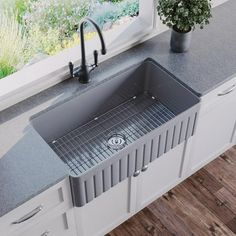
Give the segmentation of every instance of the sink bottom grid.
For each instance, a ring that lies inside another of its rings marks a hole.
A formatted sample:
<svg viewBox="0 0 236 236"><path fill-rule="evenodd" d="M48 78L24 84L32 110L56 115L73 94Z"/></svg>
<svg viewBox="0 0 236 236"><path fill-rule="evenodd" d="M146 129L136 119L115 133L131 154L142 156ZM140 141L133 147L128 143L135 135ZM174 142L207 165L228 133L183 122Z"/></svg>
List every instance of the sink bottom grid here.
<svg viewBox="0 0 236 236"><path fill-rule="evenodd" d="M136 96L129 99L100 116L96 117L85 124L75 129L61 137L49 143L51 147L69 168L73 174L78 175L86 171L94 166L110 157L118 151L128 145L175 117L175 114L171 111L163 104L154 97L148 94L143 94ZM109 138L114 134L124 138L125 140L117 139L111 140L115 142L122 142L122 146L118 148L113 148L109 143Z"/></svg>

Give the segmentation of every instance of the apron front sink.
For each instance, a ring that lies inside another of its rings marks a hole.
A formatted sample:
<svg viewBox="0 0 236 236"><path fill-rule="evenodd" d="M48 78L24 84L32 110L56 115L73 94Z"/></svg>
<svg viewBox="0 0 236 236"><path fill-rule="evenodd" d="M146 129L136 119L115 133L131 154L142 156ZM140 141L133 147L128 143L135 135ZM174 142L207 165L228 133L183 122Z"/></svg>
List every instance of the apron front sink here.
<svg viewBox="0 0 236 236"><path fill-rule="evenodd" d="M67 165L69 170L73 196L75 206L81 207L118 183L131 176L168 151L184 141L194 134L194 129L199 106L199 98L176 80L172 75L151 59L148 59L110 78L104 80L100 83L74 98L54 108L39 115L32 119L32 125L41 136L50 146L62 161Z"/></svg>

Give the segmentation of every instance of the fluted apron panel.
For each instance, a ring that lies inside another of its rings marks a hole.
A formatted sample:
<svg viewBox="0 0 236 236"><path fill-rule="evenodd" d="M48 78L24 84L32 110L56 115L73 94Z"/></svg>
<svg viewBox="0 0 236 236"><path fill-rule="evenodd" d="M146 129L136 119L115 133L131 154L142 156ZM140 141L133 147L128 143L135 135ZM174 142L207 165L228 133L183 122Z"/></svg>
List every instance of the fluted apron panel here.
<svg viewBox="0 0 236 236"><path fill-rule="evenodd" d="M151 162L156 160L156 159L183 142L194 134L194 127L197 115L198 106L196 106L176 119L173 120L156 129L137 140L133 143L121 150L105 161L96 166L96 168L86 172L78 177L71 177L71 182L74 195L75 206L82 206L89 202L125 179L133 175L135 171L140 170Z"/></svg>

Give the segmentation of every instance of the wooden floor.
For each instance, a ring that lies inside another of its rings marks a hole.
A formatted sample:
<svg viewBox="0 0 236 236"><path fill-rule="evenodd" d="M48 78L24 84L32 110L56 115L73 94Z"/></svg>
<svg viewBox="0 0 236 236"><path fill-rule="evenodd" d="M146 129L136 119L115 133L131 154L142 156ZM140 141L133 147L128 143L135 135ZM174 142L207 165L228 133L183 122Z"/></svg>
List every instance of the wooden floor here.
<svg viewBox="0 0 236 236"><path fill-rule="evenodd" d="M108 236L142 236L159 235L163 236L172 235L184 236L195 235L199 236L210 235L218 235L231 236L236 235L236 146L235 146L192 176L176 187L154 202L137 214L108 234Z"/></svg>

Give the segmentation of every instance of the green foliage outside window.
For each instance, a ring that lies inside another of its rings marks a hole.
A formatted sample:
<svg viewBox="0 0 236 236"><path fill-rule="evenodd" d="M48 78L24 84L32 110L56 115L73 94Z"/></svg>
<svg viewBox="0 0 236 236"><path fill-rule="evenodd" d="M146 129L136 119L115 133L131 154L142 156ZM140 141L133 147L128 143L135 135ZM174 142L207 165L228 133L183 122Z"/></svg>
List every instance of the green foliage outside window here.
<svg viewBox="0 0 236 236"><path fill-rule="evenodd" d="M25 59L24 56L24 52L26 44L26 39L23 32L22 28L18 22L17 21L16 17L5 12L0 14L0 79L16 71L18 67L19 67L23 64Z"/></svg>
<svg viewBox="0 0 236 236"><path fill-rule="evenodd" d="M134 17L132 16L137 16L139 12L139 0L126 0L124 1L119 1L115 4L108 1L101 3L103 4L98 4L94 6L97 9L91 12L90 14L91 18L93 18L102 28L104 24L105 24L109 22L112 23L125 16L129 16Z"/></svg>
<svg viewBox="0 0 236 236"><path fill-rule="evenodd" d="M26 64L31 63L32 59L39 54L44 56L53 55L64 49L77 45L79 42L79 38L77 32L79 22L84 16L89 16L99 23L102 29L106 23L113 23L121 18L125 16L132 17L138 15L139 7L138 0L51 0L5 0L0 2L0 79L20 69ZM88 31L85 36L87 40L94 37L97 33Z"/></svg>

